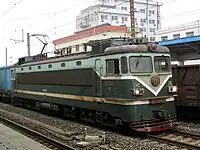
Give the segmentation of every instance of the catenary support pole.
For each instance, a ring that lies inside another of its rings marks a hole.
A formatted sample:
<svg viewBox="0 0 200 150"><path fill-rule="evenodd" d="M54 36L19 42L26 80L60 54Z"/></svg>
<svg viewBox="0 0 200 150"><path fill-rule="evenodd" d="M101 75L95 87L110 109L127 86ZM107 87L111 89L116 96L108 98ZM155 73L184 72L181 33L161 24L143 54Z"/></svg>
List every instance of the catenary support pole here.
<svg viewBox="0 0 200 150"><path fill-rule="evenodd" d="M28 56L30 56L30 33L27 33L27 46Z"/></svg>
<svg viewBox="0 0 200 150"><path fill-rule="evenodd" d="M8 64L8 58L7 47L5 49L5 53L6 63L6 67Z"/></svg>
<svg viewBox="0 0 200 150"><path fill-rule="evenodd" d="M135 13L134 4L134 0L130 0L130 15L131 29L131 34L134 38L135 36L135 20L134 11Z"/></svg>

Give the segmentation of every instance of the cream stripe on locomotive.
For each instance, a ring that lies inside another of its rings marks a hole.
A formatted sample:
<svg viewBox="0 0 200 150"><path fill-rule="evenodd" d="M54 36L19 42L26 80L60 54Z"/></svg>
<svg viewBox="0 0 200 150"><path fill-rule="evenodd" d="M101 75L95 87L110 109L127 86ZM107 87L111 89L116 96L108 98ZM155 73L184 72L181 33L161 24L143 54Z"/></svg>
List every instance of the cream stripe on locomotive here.
<svg viewBox="0 0 200 150"><path fill-rule="evenodd" d="M147 84L138 77L136 76L115 76L105 77L101 76L94 68L94 70L102 80L119 80L130 79L134 79L138 81L140 83L151 92L152 92L156 97L165 85L169 79L170 77L171 79L172 75L167 75L165 79L162 83L157 90L158 91L154 91L154 89L153 89Z"/></svg>
<svg viewBox="0 0 200 150"><path fill-rule="evenodd" d="M133 100L135 99L127 100L128 99L113 100L102 98L97 97L81 96L76 95L60 94L56 93L40 92L33 91L21 90L13 90L17 93L28 94L42 96L46 96L60 98L72 99L74 100L85 101L98 102L114 104L129 105L139 105L150 104L150 100ZM162 99L165 99L165 102L169 102L174 101L174 97L170 97L166 98L166 97ZM155 100L156 102L156 99Z"/></svg>

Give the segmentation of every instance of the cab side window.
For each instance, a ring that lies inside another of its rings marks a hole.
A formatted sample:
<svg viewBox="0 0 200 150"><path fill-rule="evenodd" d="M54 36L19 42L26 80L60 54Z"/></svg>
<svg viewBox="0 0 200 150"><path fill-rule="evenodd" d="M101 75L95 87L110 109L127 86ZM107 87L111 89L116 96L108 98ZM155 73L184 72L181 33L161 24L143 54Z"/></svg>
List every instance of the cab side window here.
<svg viewBox="0 0 200 150"><path fill-rule="evenodd" d="M128 58L124 56L122 57L121 58L121 73L124 74L128 73L127 59Z"/></svg>
<svg viewBox="0 0 200 150"><path fill-rule="evenodd" d="M112 60L107 60L106 63L106 71L107 75L118 75L120 73L119 68L119 60L117 59L110 59Z"/></svg>

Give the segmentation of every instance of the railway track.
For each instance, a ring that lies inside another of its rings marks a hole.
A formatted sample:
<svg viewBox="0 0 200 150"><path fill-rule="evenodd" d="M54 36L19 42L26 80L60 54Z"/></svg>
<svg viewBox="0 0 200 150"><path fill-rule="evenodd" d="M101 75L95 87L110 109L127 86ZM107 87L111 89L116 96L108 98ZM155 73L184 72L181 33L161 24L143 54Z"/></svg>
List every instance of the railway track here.
<svg viewBox="0 0 200 150"><path fill-rule="evenodd" d="M0 116L0 122L17 131L38 142L47 147L54 150L76 150L75 148L71 147L60 142L48 137L37 132L27 128L8 119Z"/></svg>
<svg viewBox="0 0 200 150"><path fill-rule="evenodd" d="M183 132L175 130L171 130L173 131L166 132L158 135L150 134L146 135L148 136L148 138L164 143L169 144L171 145L180 147L189 149L190 150L195 150L200 149L200 134L195 134Z"/></svg>

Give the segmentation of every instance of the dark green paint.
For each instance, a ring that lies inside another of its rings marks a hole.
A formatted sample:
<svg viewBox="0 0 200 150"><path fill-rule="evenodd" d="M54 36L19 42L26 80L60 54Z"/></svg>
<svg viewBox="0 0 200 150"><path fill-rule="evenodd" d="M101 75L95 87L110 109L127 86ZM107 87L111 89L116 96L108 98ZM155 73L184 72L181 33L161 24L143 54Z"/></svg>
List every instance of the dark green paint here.
<svg viewBox="0 0 200 150"><path fill-rule="evenodd" d="M96 102L92 102L75 100L58 98L49 97L45 96L41 96L25 94L16 94L16 96L29 99L35 99L35 100L47 102L59 104L73 106L95 110L99 111L108 112L114 116L123 118L124 121L140 121L141 117L141 115L143 115L145 120L155 119L153 116L152 110L154 109L161 110L165 110L165 116L168 112L171 116L175 116L175 103L174 101L166 103L161 104L147 105L125 105L111 104L105 103L101 104Z"/></svg>
<svg viewBox="0 0 200 150"><path fill-rule="evenodd" d="M107 80L102 82L103 86L103 95L108 98L113 98L130 99L138 99L136 98L143 99L157 97L173 96L173 93L169 93L168 90L168 82L166 82L166 83L162 89L157 96L156 96L145 87L141 84L140 84L140 88L144 88L144 94L141 96L132 96L131 89L134 88L134 84L140 83L139 82L135 80L126 79L128 80Z"/></svg>
<svg viewBox="0 0 200 150"><path fill-rule="evenodd" d="M145 89L144 95L140 96L132 96L131 90L134 86L134 84L139 83L138 81L134 80L103 80L102 83L102 97L106 98L121 99L143 99L156 97L156 96L147 89L141 84L140 87ZM53 93L66 94L82 96L91 96L100 97L99 79L98 81L97 79L95 83L94 81L94 86L82 86L54 85L43 85L23 84L19 84L17 85L17 89L22 90L35 91L39 92L43 92L43 89L47 90L48 93ZM173 96L171 95L173 94L168 92L168 81L160 92L157 97Z"/></svg>
<svg viewBox="0 0 200 150"><path fill-rule="evenodd" d="M88 87L82 86L66 86L62 85L64 86L58 85L39 85L23 84L18 84L17 87L17 89L22 90L35 91L39 92L43 92L43 89L47 89L47 92L50 93L68 94L70 95L87 96L92 96L93 91L93 87L91 86L86 86Z"/></svg>

